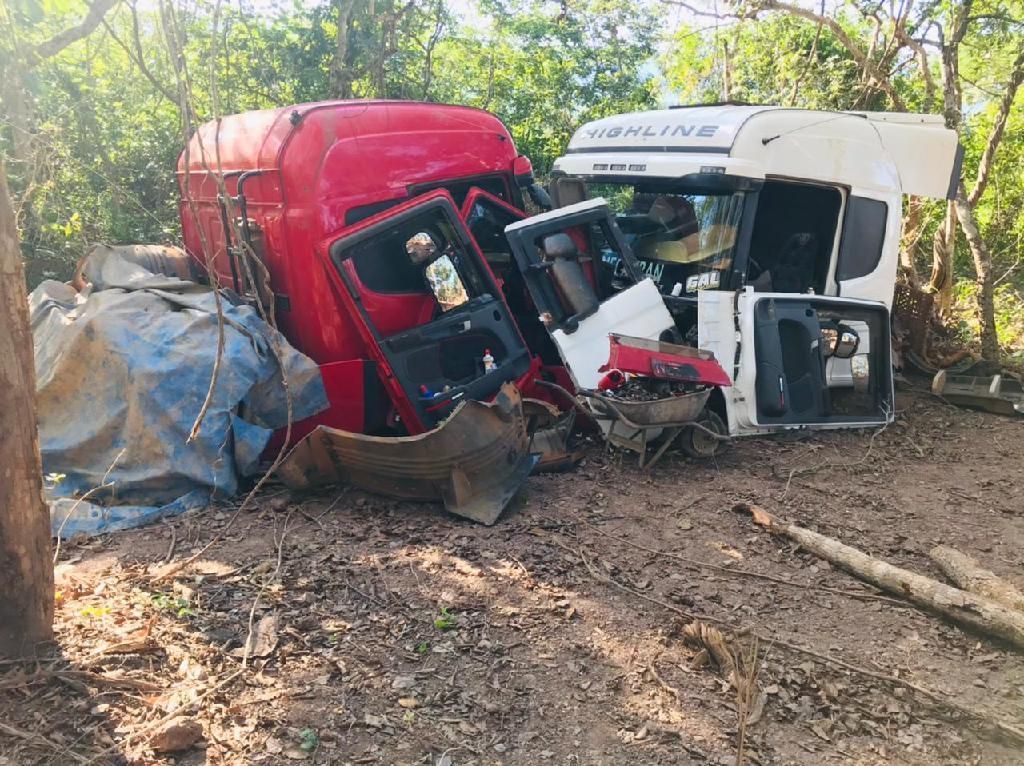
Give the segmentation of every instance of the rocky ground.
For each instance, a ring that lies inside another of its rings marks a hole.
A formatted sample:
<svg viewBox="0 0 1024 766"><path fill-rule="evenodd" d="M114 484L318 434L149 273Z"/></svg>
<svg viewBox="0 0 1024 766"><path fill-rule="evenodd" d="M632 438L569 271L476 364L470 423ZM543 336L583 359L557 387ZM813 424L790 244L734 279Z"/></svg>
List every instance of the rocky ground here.
<svg viewBox="0 0 1024 766"><path fill-rule="evenodd" d="M58 572L58 656L37 663L0 665L0 764L420 764L439 765L737 764L740 718L747 720L742 760L745 764L1020 764L1024 743L1009 730L1024 727L1024 656L886 596L754 525L732 506L748 501L897 564L938 577L926 554L938 542L953 544L1024 587L1023 422L959 410L924 395L903 394L896 423L880 432L798 435L740 442L714 462L699 463L671 453L651 472L638 472L634 458L594 446L574 473L533 477L515 506L491 529L451 517L436 507L400 503L347 490L299 499L271 486L249 512L225 507L153 527L62 547ZM699 643L687 638L694 620L719 629L740 670L730 676Z"/></svg>

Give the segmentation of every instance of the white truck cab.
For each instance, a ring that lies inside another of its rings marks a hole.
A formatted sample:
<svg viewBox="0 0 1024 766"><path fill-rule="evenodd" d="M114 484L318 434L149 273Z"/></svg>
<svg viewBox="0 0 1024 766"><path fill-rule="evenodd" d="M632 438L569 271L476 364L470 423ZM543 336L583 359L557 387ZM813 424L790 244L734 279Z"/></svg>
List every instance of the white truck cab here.
<svg viewBox="0 0 1024 766"><path fill-rule="evenodd" d="M765 106L718 105L686 107L619 115L580 126L552 170L551 197L557 209L602 197L633 258L628 265L617 251L604 253L602 267L613 272L639 269L656 284L683 340L715 353L734 381L718 405L732 435L802 427L845 427L885 423L892 419L893 382L889 352L889 317L898 266L903 194L949 199L956 191L962 153L955 134L933 115L857 112L833 113Z"/></svg>

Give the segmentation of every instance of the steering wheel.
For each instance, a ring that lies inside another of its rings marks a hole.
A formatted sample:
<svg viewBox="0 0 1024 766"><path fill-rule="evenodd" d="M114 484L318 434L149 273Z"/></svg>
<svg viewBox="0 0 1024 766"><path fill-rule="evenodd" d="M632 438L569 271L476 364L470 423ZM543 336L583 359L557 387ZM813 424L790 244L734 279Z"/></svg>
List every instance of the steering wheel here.
<svg viewBox="0 0 1024 766"><path fill-rule="evenodd" d="M761 265L752 257L748 256L747 267L746 280L748 283L752 281L762 274L765 271Z"/></svg>

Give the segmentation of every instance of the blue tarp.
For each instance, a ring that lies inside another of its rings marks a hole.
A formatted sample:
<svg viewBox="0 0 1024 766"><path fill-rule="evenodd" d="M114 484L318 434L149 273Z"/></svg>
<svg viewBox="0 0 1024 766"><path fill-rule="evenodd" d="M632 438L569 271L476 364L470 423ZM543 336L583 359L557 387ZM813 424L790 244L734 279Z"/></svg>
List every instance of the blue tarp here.
<svg viewBox="0 0 1024 766"><path fill-rule="evenodd" d="M206 396L218 351L218 321L214 292L188 281L155 273L111 255L104 262L104 273L81 293L64 283L45 281L33 291L30 300L36 366L40 445L50 498L53 530L64 537L123 529L207 504L210 500L235 495L240 477L253 474L274 430L286 426L290 394L293 422L317 413L328 405L316 363L297 351L251 307L222 292L224 347L214 394L197 439L188 443L190 431Z"/></svg>

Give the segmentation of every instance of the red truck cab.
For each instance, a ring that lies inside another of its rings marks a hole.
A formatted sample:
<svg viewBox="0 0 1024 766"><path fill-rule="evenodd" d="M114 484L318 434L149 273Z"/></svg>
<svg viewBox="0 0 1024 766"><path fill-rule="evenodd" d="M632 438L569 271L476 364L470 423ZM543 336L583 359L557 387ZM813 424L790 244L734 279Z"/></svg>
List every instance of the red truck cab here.
<svg viewBox="0 0 1024 766"><path fill-rule="evenodd" d="M178 166L184 241L189 252L215 275L218 282L263 305L291 344L318 362L332 408L297 430L296 438L317 423L360 433L421 433L434 427L463 399L487 400L506 382L528 381L538 367L503 296L502 285L463 222L479 199L513 217L523 206L523 188L532 182L532 169L503 124L490 113L465 107L393 101L333 101L232 115L204 125L193 137Z"/></svg>

